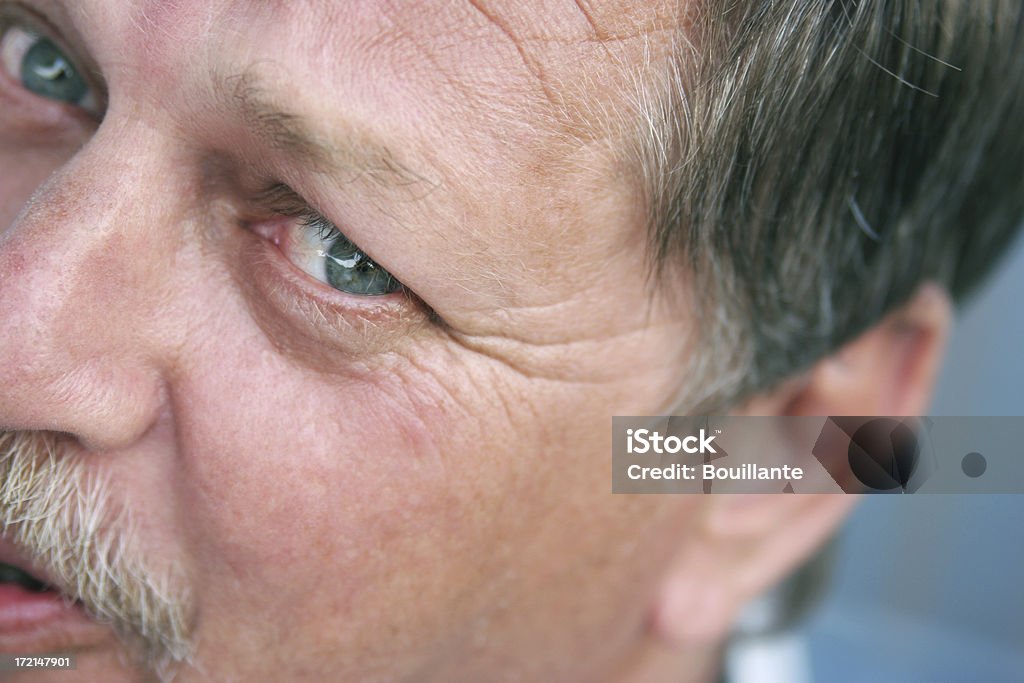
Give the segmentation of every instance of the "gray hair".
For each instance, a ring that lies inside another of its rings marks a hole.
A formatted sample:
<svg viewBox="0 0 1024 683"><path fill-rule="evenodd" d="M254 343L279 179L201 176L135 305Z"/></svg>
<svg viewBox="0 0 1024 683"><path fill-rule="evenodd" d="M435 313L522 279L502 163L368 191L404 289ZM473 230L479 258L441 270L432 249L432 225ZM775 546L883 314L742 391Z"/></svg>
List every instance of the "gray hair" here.
<svg viewBox="0 0 1024 683"><path fill-rule="evenodd" d="M693 302L704 346L687 410L706 413L801 371L870 326L929 279L943 284L957 300L970 290L1009 243L1024 213L1024 2L1010 0L702 0L683 21L685 36L671 50L670 66L641 98L645 131L637 137L651 224L650 237L659 280L668 271L685 273L700 300Z"/></svg>

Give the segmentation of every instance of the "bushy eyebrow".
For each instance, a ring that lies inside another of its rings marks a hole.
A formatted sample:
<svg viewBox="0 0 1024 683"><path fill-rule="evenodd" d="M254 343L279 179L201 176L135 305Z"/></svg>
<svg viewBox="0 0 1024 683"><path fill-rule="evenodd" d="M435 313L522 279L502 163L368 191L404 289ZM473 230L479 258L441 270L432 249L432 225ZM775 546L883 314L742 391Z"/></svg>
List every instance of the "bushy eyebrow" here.
<svg viewBox="0 0 1024 683"><path fill-rule="evenodd" d="M251 68L239 73L220 78L218 90L223 107L229 115L239 119L253 136L268 148L285 156L298 160L315 171L329 175L364 178L391 189L405 188L428 181L428 176L414 171L395 150L375 133L359 127L342 115L329 123L331 138L317 131L308 119L278 104L268 83L256 68Z"/></svg>

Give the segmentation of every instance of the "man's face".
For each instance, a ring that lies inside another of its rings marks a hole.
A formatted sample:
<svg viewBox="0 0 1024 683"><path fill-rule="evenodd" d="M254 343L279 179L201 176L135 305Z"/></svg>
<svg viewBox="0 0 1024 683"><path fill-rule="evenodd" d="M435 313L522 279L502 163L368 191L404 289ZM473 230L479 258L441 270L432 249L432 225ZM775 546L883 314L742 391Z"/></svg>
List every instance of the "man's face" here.
<svg viewBox="0 0 1024 683"><path fill-rule="evenodd" d="M25 0L0 3L4 30L0 98L0 427L61 434L56 459L106 493L106 513L95 537L121 544L111 570L129 562L162 586L184 620L181 638L196 649L176 681L481 680L499 671L533 680L588 679L604 674L643 625L646 593L671 552L665 534L678 533L681 499L612 497L609 478L610 416L663 412L684 380L686 326L650 289L638 183L626 151L627 64L638 64L658 20L648 13L565 2L525 9L523 3L191 2ZM135 680L139 673L120 660L112 629L101 627L36 634L0 630L4 649L77 651L79 672L53 680ZM20 547L48 568L55 560L41 547ZM98 588L84 599L91 612L105 611ZM115 627L140 631L139 616Z"/></svg>

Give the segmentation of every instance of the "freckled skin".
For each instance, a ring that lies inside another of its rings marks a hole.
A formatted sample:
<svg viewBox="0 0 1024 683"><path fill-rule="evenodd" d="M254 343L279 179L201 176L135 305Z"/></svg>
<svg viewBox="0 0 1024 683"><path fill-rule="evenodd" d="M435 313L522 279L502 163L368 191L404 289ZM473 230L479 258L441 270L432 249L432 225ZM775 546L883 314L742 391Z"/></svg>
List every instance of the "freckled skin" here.
<svg viewBox="0 0 1024 683"><path fill-rule="evenodd" d="M609 123L586 114L585 96L615 105L613 94L585 87L606 66L632 55L654 18L608 6L584 15L573 2L534 12L470 4L431 9L392 4L151 2L80 0L55 24L73 25L111 92L107 115L97 130L45 102L1 110L0 168L19 170L0 176L0 348L0 424L7 428L56 430L72 434L116 484L114 495L140 519L153 555L183 567L197 596L199 657L204 673L184 670L179 681L345 681L614 680L644 632L647 602L671 552L668 536L684 542L691 499L610 496L610 416L661 412L683 380L686 321L647 288L637 194ZM316 307L307 300L320 284L288 285L278 275L288 264L259 237L237 225L235 176L248 177L265 168L320 204L353 240L439 312L446 324L435 326L412 303L382 312L324 290ZM388 196L346 176L315 173L260 147L211 104L212 71L231 72L264 63L274 89L328 135L341 115L384 136L422 170L424 189ZM143 680L118 664L111 646L79 655L83 669L60 680Z"/></svg>

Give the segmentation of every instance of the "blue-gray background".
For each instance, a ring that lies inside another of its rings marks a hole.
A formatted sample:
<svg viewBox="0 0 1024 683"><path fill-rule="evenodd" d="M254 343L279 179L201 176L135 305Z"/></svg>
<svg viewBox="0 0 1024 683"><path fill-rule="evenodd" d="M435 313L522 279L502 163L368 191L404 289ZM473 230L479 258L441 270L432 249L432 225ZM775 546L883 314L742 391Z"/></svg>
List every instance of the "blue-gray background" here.
<svg viewBox="0 0 1024 683"><path fill-rule="evenodd" d="M986 496L940 495L932 496L867 496L840 537L838 566L827 598L801 630L809 647L814 682L950 682L1024 681L1024 495ZM1018 241L989 283L960 311L931 411L932 415L1024 415L1024 241Z"/></svg>

